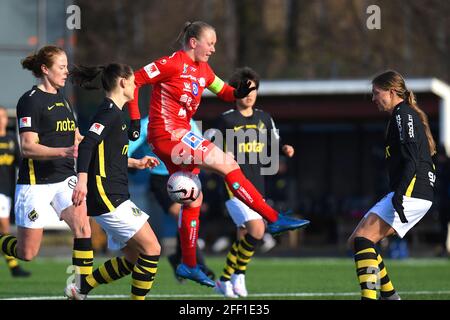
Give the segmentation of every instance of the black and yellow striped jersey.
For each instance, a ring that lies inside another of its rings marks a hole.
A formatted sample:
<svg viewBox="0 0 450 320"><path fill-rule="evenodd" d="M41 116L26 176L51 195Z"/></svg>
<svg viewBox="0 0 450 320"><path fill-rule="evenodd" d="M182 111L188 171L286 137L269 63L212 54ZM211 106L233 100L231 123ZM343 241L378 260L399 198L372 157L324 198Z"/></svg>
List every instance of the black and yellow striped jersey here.
<svg viewBox="0 0 450 320"><path fill-rule="evenodd" d="M79 147L78 165L78 172L88 172L88 188L87 201L88 215L95 216L114 211L117 206L129 199L128 182L128 142L127 127L124 116L123 111L116 106L112 100L105 98L93 119L88 132Z"/></svg>
<svg viewBox="0 0 450 320"><path fill-rule="evenodd" d="M434 184L436 180L434 165L430 153L428 141L425 132L424 126L419 117L418 113L406 103L402 102L395 107L392 113L387 129L385 154L388 167L391 191L411 197L433 201L434 193Z"/></svg>
<svg viewBox="0 0 450 320"><path fill-rule="evenodd" d="M17 106L17 116L19 133L30 132L35 132L38 134L39 144L50 147L69 147L73 145L75 140L75 131L77 126L73 112L69 104L64 98L61 92L53 94L42 91L37 86L33 86L33 88L25 93L19 100ZM34 160L27 158L23 158L19 170L18 184L42 184L55 183L63 181L70 176L75 175L74 159L64 158L49 160Z"/></svg>
<svg viewBox="0 0 450 320"><path fill-rule="evenodd" d="M268 135L272 135L279 141L278 131L271 131L276 128L272 117L267 113L261 110L255 108L252 115L247 117L243 115L237 109L232 109L225 112L221 115L215 127L220 130L224 138L223 143L223 150L226 152L232 152L241 169L246 177L253 183L260 193L264 196L265 190L265 184L264 177L261 173L261 168L265 165L262 160L262 155L269 155L271 137ZM230 191L228 196L232 197Z"/></svg>
<svg viewBox="0 0 450 320"><path fill-rule="evenodd" d="M5 195L9 197L12 197L14 191L16 179L16 167L18 166L20 159L20 153L18 145L15 137L9 134L0 137L0 175L1 179L0 188L0 193Z"/></svg>

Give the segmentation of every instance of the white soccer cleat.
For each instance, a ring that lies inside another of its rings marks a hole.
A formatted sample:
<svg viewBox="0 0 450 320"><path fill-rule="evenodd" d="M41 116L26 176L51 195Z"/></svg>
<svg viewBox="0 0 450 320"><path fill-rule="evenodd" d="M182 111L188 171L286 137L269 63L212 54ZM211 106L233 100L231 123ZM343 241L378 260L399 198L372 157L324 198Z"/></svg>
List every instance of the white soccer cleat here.
<svg viewBox="0 0 450 320"><path fill-rule="evenodd" d="M238 298L238 295L235 294L233 290L233 287L230 281L223 281L217 280L214 288L216 292L228 298Z"/></svg>
<svg viewBox="0 0 450 320"><path fill-rule="evenodd" d="M241 297L247 297L248 295L248 293L246 287L245 278L245 274L233 274L231 277L231 283L235 294Z"/></svg>
<svg viewBox="0 0 450 320"><path fill-rule="evenodd" d="M64 291L65 296L69 299L67 300L85 300L87 299L87 295L85 294L81 294L78 287L73 283L69 283L71 284L67 285Z"/></svg>

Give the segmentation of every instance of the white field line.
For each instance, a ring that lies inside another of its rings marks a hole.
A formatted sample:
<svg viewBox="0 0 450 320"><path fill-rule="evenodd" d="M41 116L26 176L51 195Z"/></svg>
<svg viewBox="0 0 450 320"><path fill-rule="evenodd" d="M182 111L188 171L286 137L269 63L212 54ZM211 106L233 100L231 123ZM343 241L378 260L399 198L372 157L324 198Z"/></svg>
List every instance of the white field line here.
<svg viewBox="0 0 450 320"><path fill-rule="evenodd" d="M249 294L247 298L265 298L288 297L311 297L350 296L360 296L359 292L324 292L320 293L269 293ZM147 298L157 298L161 299L168 298L217 298L222 296L218 294L149 294ZM20 297L4 298L0 300L65 300L65 296L35 296L31 297ZM401 295L439 295L450 294L450 291L406 291L398 293ZM89 299L124 299L129 298L129 295L89 295Z"/></svg>

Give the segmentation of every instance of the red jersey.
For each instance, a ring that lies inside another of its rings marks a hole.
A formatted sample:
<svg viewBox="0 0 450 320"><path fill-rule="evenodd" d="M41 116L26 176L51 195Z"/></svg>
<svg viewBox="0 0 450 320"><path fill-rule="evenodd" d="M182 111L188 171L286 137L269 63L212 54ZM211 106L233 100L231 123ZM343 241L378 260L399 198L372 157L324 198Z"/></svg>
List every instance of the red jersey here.
<svg viewBox="0 0 450 320"><path fill-rule="evenodd" d="M204 62L194 62L182 49L167 57L163 57L149 64L135 72L135 80L136 88L134 94L134 100L129 103L129 112L132 120L140 118L138 103L138 95L139 89L142 85L149 84L153 85L149 111L148 138L151 140L158 138L170 138L172 132L176 129L185 129L190 130L190 126L189 121L195 113L200 103L202 93L206 87L220 98L228 102L233 102L235 99L234 94L234 89L215 75L208 63Z"/></svg>

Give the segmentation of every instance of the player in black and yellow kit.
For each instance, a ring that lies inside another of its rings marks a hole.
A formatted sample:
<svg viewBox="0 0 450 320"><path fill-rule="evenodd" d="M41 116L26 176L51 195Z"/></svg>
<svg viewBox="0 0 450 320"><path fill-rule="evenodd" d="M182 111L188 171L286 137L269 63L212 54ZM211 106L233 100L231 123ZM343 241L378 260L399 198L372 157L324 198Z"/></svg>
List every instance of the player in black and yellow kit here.
<svg viewBox="0 0 450 320"><path fill-rule="evenodd" d="M16 175L16 169L20 160L20 151L16 139L13 135L7 134L7 130L8 118L7 111L4 107L0 106L0 175L2 178L2 182L0 185L0 234L5 235L10 233L10 215L12 199L14 194ZM31 273L20 267L17 259L11 256L4 255L12 276L17 277L28 277Z"/></svg>
<svg viewBox="0 0 450 320"><path fill-rule="evenodd" d="M89 130L79 147L78 166L78 181L73 193L73 201L75 205L81 205L86 197L88 212L106 232L108 236L108 247L112 250L122 250L124 256L111 259L104 263L83 281L80 286L72 284L66 287L65 293L69 298L78 300L85 299L89 291L101 284L107 283L132 273L131 299L136 300L144 300L146 295L151 289L156 272L160 253L160 245L151 227L147 222L149 216L138 208L130 199L128 188L128 167L138 169L145 169L159 165L157 158L146 156L139 160L128 157L128 130L122 109L125 103L133 99L135 88L133 70L129 66L122 64L110 64L103 67L76 67L72 73L74 81L82 87L93 88L90 84L95 78L101 74L103 88L106 92L106 97L98 109L93 119Z"/></svg>
<svg viewBox="0 0 450 320"><path fill-rule="evenodd" d="M71 200L72 191L76 183L76 178L74 168L74 159L76 155L76 145L82 138L79 133L72 109L62 94L60 90L65 84L68 73L67 64L67 56L63 50L54 46L44 46L38 53L30 55L22 61L23 68L31 70L34 76L40 79L40 84L23 94L17 105L17 115L22 159L15 194L15 212L18 229L17 238L9 235L0 235L0 252L23 260L30 261L38 254L41 243L47 216L57 214L59 218L68 224L74 235L73 260L77 280L92 272L93 253L91 246L89 223L85 207L75 208Z"/></svg>
<svg viewBox="0 0 450 320"><path fill-rule="evenodd" d="M264 169L268 169L269 161L272 165L277 162L279 141L280 137L272 117L267 113L254 107L259 86L259 76L252 68L245 67L235 71L229 82L231 86L235 87L243 81L249 81L255 89L244 98L236 100L236 108L223 113L219 119L217 126L223 138L224 145L219 145L226 153L231 153L240 166L246 177L257 189L263 196L265 192L265 184ZM229 198L226 202L227 209L238 229L238 235L229 252L222 275L216 283L216 291L227 297L244 297L248 295L245 282L245 275L248 264L255 251L257 243L263 238L265 231L265 224L260 215L234 196L227 187ZM292 157L294 153L294 148L288 144L281 146L281 150L287 157ZM310 223L306 220L302 220L303 227ZM265 173L275 174L277 170Z"/></svg>
<svg viewBox="0 0 450 320"><path fill-rule="evenodd" d="M382 239L395 233L401 238L427 213L433 202L436 177L432 157L436 152L436 145L432 136L426 114L417 105L414 94L407 89L403 77L395 71L387 71L374 78L372 84L373 100L380 111L387 112L391 115L386 134L386 158L389 174L390 192L370 209L358 225L349 239L349 245L353 248L358 280L361 286L361 299L377 299L377 289L381 290L379 299L390 300L400 300L400 296L396 292L388 275L382 259L375 246Z"/></svg>

